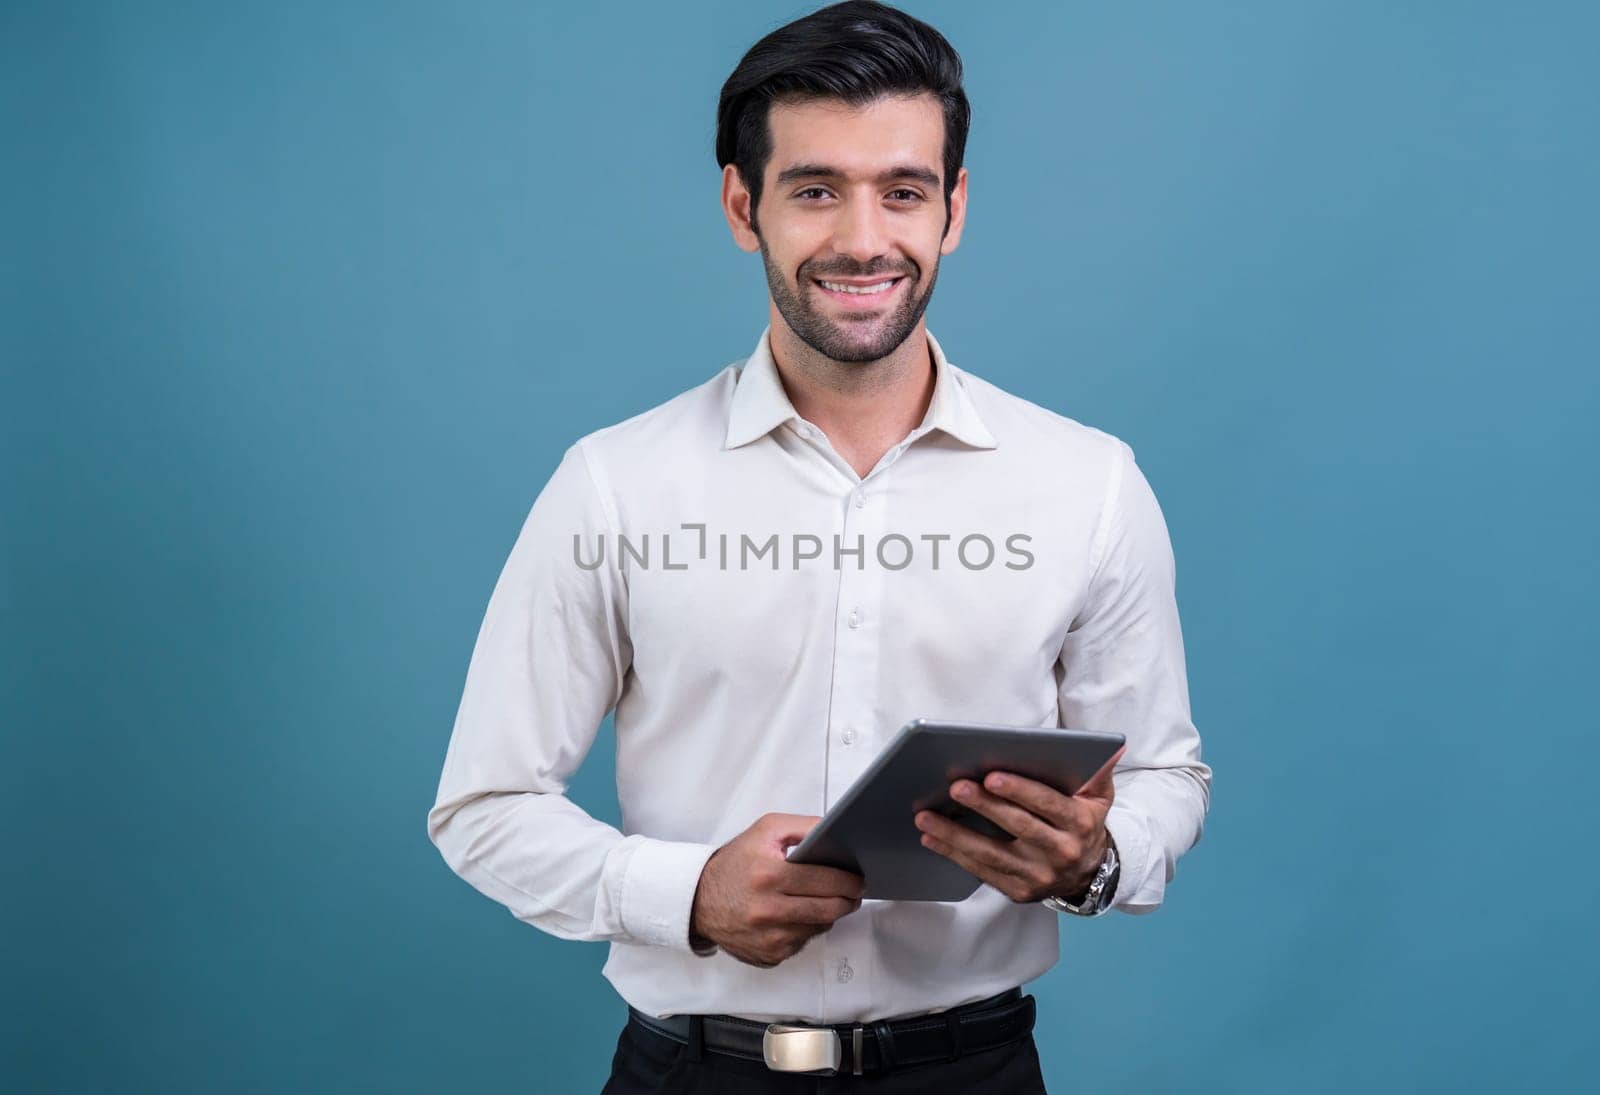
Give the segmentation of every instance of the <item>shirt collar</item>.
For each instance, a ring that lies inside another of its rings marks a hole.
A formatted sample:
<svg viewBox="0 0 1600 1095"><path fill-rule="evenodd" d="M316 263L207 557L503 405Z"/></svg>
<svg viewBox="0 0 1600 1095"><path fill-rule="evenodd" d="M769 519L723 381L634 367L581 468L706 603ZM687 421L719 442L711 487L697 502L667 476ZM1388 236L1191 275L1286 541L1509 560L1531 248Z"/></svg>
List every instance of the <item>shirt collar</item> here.
<svg viewBox="0 0 1600 1095"><path fill-rule="evenodd" d="M764 436L779 425L799 417L785 391L770 348L771 325L767 325L742 369L732 396L724 448L732 449ZM935 385L925 417L912 436L937 428L975 448L994 449L998 443L981 421L970 395L946 357L936 337L924 328L935 368Z"/></svg>

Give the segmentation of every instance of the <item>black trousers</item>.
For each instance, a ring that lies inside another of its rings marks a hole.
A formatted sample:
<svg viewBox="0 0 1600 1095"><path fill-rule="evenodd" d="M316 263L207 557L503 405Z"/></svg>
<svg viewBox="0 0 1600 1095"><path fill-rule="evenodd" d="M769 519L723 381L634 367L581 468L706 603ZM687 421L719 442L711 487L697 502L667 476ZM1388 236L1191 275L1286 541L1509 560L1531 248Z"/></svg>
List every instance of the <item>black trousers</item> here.
<svg viewBox="0 0 1600 1095"><path fill-rule="evenodd" d="M962 1056L953 1062L935 1062L875 1075L841 1075L829 1076L773 1072L762 1063L703 1050L699 1061L690 1060L687 1046L632 1023L626 1023L619 1037L611 1074L600 1095L830 1095L859 1092L880 1095L921 1095L948 1091L965 1095L1047 1095L1032 1033L1011 1044Z"/></svg>

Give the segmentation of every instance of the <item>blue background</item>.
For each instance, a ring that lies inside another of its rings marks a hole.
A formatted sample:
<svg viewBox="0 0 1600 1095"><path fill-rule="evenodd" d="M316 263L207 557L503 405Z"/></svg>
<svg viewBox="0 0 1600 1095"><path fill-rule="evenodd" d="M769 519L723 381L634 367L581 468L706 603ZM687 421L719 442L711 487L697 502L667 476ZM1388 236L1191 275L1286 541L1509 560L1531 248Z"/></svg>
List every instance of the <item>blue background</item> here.
<svg viewBox="0 0 1600 1095"><path fill-rule="evenodd" d="M499 3L8 4L0 17L3 531L4 827L0 1086L16 1091L597 1091L625 1012L600 972L605 947L561 942L523 925L450 873L424 832L472 643L496 576L532 500L571 440L690 388L749 351L766 319L760 259L735 249L718 207L712 112L720 84L748 44L808 6L729 2L616 8ZM1062 963L1036 984L1046 1076L1061 1091L1493 1091L1530 1081L1566 1090L1597 1079L1581 1051L1596 1017L1595 749L1597 277L1600 110L1590 4L910 4L964 54L974 106L968 234L943 267L929 323L960 366L1130 442L1163 503L1177 554L1194 712L1216 780L1209 824L1156 915L1064 924ZM572 795L615 824L609 723Z"/></svg>

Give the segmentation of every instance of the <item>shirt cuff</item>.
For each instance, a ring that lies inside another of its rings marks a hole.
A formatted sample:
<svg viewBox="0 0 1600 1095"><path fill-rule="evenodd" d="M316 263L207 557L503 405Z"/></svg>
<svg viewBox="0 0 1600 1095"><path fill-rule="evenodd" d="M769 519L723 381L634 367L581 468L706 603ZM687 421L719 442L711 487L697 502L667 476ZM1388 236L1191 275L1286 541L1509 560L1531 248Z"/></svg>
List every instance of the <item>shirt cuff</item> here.
<svg viewBox="0 0 1600 1095"><path fill-rule="evenodd" d="M718 845L643 839L630 858L625 872L620 905L623 928L637 942L704 956L714 953L717 947L707 950L690 947L689 931L694 898L703 868Z"/></svg>
<svg viewBox="0 0 1600 1095"><path fill-rule="evenodd" d="M1142 815L1129 808L1114 802L1106 816L1105 825L1117 848L1120 868L1118 882L1110 907L1132 912L1144 911L1160 903L1159 894L1152 905L1142 893L1149 871L1150 841L1149 828Z"/></svg>

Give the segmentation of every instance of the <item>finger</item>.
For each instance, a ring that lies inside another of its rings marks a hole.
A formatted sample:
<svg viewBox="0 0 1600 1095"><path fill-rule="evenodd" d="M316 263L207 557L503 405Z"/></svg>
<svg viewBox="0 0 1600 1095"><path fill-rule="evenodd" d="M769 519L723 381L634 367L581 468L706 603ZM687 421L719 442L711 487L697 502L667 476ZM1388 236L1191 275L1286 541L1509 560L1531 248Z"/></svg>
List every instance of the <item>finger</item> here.
<svg viewBox="0 0 1600 1095"><path fill-rule="evenodd" d="M862 875L841 869L818 865L788 864L783 872L779 887L781 893L795 896L838 897L860 899L864 891L864 879Z"/></svg>
<svg viewBox="0 0 1600 1095"><path fill-rule="evenodd" d="M1012 842L1001 842L978 833L958 823L929 811L919 814L924 833L976 863L981 864L995 873L1016 878L1024 877L1028 866L1011 851Z"/></svg>
<svg viewBox="0 0 1600 1095"><path fill-rule="evenodd" d="M820 816L784 814L766 814L762 820L763 834L772 846L776 847L780 853L790 845L799 843L820 820Z"/></svg>
<svg viewBox="0 0 1600 1095"><path fill-rule="evenodd" d="M1000 798L1011 802L1035 815L1056 830L1065 830L1081 823L1081 810L1071 797L1041 782L1011 772L995 771L987 774L983 782L983 789Z"/></svg>
<svg viewBox="0 0 1600 1095"><path fill-rule="evenodd" d="M958 780L952 787L952 796L956 801L989 819L1014 836L1047 848L1054 840L1057 830L1039 815L1008 800L991 793L971 780Z"/></svg>
<svg viewBox="0 0 1600 1095"><path fill-rule="evenodd" d="M924 833L921 839L923 846L948 859L990 885L1003 892L1016 884L1016 877L996 869L985 863L975 859L964 850L954 847L930 834Z"/></svg>
<svg viewBox="0 0 1600 1095"><path fill-rule="evenodd" d="M1126 743L1075 793L1075 798L1109 802L1113 801L1114 791L1113 774L1116 765L1126 752Z"/></svg>

